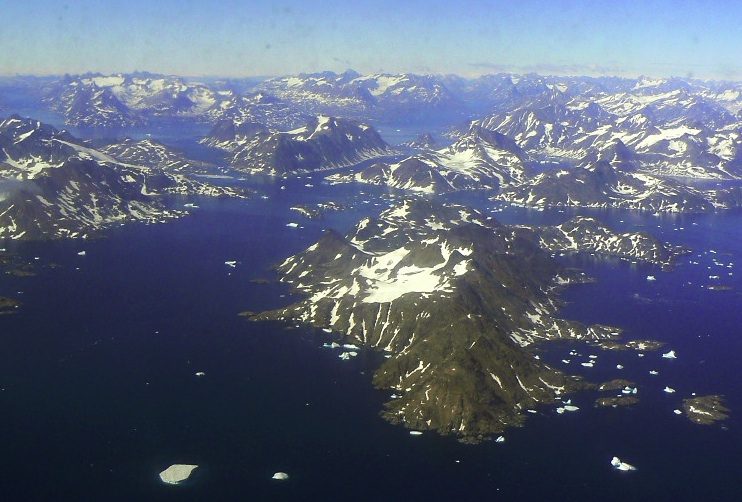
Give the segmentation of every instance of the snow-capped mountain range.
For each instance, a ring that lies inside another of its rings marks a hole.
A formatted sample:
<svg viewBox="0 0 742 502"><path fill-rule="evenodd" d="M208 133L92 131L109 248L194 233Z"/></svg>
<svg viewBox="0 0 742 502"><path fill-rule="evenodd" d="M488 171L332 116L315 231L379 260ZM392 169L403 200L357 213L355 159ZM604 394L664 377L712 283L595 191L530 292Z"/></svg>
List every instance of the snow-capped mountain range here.
<svg viewBox="0 0 742 502"><path fill-rule="evenodd" d="M371 126L353 121L326 116L318 116L310 120L302 127L286 132L271 130L260 124L237 124L226 122L219 123L202 142L206 145L220 148L230 153L229 165L232 169L255 174L279 175L303 173L352 165L367 159L391 155L395 153Z"/></svg>
<svg viewBox="0 0 742 502"><path fill-rule="evenodd" d="M244 196L239 190L213 186L178 172L186 171L183 158L176 164L161 161L178 156L161 145L149 142L137 143L137 158L128 158L131 163L115 158L112 154L123 153L132 149L112 149L110 154L91 147L68 133L31 119L24 119L16 115L0 122L0 238L25 239L41 239L92 236L111 226L135 221L160 222L179 216L184 213L166 209L156 195L164 193L190 193L194 194ZM150 152L148 161L146 151Z"/></svg>
<svg viewBox="0 0 742 502"><path fill-rule="evenodd" d="M514 141L499 133L473 125L467 134L458 139L452 146L435 151L422 152L392 164L377 163L355 174L347 175L339 174L328 177L331 182L346 182L353 181L397 188L426 193L443 193L462 190L497 189L527 179L530 171L527 157Z"/></svg>

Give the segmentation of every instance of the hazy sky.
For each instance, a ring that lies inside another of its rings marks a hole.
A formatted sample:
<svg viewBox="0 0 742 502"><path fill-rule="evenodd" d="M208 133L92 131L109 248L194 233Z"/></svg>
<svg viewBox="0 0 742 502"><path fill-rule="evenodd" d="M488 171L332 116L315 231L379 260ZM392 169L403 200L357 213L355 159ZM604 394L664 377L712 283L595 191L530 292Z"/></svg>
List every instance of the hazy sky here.
<svg viewBox="0 0 742 502"><path fill-rule="evenodd" d="M54 74L93 71L108 73L139 70L186 75L261 76L328 70L341 71L351 68L363 73L382 72L456 73L469 76L504 71L556 74L588 74L673 76L742 80L742 2L714 0L575 0L571 1L403 0L342 1L280 0L273 1L137 0L105 1L83 0L0 0L0 74Z"/></svg>

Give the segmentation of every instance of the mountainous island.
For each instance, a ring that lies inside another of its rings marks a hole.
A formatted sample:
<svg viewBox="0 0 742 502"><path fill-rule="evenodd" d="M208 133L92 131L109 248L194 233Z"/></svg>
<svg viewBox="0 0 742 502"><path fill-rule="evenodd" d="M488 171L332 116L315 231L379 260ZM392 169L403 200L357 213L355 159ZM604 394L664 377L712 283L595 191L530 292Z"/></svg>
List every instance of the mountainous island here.
<svg viewBox="0 0 742 502"><path fill-rule="evenodd" d="M577 219L558 227L510 227L465 206L411 198L372 218L365 218L345 236L330 230L316 243L277 266L281 277L306 298L285 308L256 315L255 320L301 321L334 332L341 343L375 348L384 351L389 358L374 374L374 385L394 392L382 415L389 420L413 429L434 430L470 441L490 437L524 421L526 410L539 406L559 406L568 394L593 385L541 362L530 349L534 343L557 339L608 340L618 336L618 329L599 325L587 326L558 318L558 289L564 285L587 280L582 274L561 268L550 255L554 251L587 252L660 264L672 259L672 251L647 234L615 234L592 219Z"/></svg>

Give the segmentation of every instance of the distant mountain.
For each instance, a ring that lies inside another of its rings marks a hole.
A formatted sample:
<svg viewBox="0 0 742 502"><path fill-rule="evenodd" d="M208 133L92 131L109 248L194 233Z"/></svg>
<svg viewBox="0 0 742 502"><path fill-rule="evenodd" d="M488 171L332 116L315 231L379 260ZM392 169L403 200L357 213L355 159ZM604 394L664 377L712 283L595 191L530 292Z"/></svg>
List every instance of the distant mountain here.
<svg viewBox="0 0 742 502"><path fill-rule="evenodd" d="M46 239L95 236L112 226L134 221L159 222L180 216L185 213L168 210L155 195L166 193L245 196L237 190L213 186L170 171L179 169L174 165L157 166L158 160L166 157L164 147L151 144L149 149L151 156L146 159L144 144L140 144L136 161L130 158L130 163L121 162L110 155L90 147L68 133L31 119L24 119L16 115L0 122L0 238L23 239Z"/></svg>
<svg viewBox="0 0 742 502"><path fill-rule="evenodd" d="M365 120L373 119L385 121L420 122L453 113L460 113L464 105L445 85L440 77L431 75L400 74L394 75L383 74L362 76L352 70L341 74L327 72L312 74L301 74L297 76L271 79L262 84L262 89L309 113L340 116Z"/></svg>
<svg viewBox="0 0 742 502"><path fill-rule="evenodd" d="M223 122L217 125L202 143L221 148L231 153L230 168L257 174L279 175L301 173L353 165L367 159L394 154L394 152L372 127L361 123L327 116L320 116L310 120L304 127L285 132L273 131L260 124L245 123L238 125Z"/></svg>
<svg viewBox="0 0 742 502"><path fill-rule="evenodd" d="M183 153L174 150L152 139L136 140L126 137L125 139L112 141L98 147L99 151L111 156L123 164L142 166L153 168L173 173L184 173L188 174L201 173L213 174L217 166L204 162L194 161L185 157Z"/></svg>
<svg viewBox="0 0 742 502"><path fill-rule="evenodd" d="M499 433L506 427L523 423L525 410L540 404L554 405L559 398L587 385L541 362L525 348L536 342L558 338L597 339L614 337L616 331L602 326L587 326L556 318L555 288L562 284L584 280L584 276L561 269L543 249L582 250L661 261L665 258L660 244L646 236L617 236L593 221L574 221L555 231L506 227L478 212L460 205L439 205L422 199L401 202L375 218L365 218L345 236L329 230L318 242L277 266L283 280L307 296L296 304L256 316L257 320L270 319L298 321L333 330L343 342L384 350L389 358L374 374L374 385L395 392L382 413L386 419L413 429L430 429L475 441Z"/></svg>
<svg viewBox="0 0 742 502"><path fill-rule="evenodd" d="M622 171L612 167L609 161L601 161L584 167L549 171L538 175L522 183L507 188L495 198L528 207L583 207L620 208L656 212L708 212L723 208L736 207L735 202L727 190L710 191L698 189L676 181L646 174Z"/></svg>
<svg viewBox="0 0 742 502"><path fill-rule="evenodd" d="M419 153L393 164L377 163L353 175L338 174L327 178L333 182L347 182L354 181L428 193L444 193L461 190L496 189L527 178L530 173L530 169L527 157L514 141L497 132L487 130L475 125L469 131L450 147L436 151Z"/></svg>
<svg viewBox="0 0 742 502"><path fill-rule="evenodd" d="M479 122L483 127L498 131L512 138L530 155L537 158L577 162L587 158L594 160L597 153L619 142L633 157L637 170L656 175L730 179L742 177L742 171L733 161L739 154L742 138L739 132L742 122L734 111L740 107L731 97L739 101L739 91L714 92L705 84L677 79L655 80L639 79L630 88L624 85L610 92L597 86L583 93L555 92L550 95L541 89L530 99L522 99L513 108L505 108Z"/></svg>

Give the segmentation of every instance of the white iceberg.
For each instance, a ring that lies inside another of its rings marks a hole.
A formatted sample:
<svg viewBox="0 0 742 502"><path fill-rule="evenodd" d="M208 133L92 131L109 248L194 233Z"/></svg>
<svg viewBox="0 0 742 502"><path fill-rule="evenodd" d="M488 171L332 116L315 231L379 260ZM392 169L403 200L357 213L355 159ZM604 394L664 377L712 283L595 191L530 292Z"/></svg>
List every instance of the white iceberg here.
<svg viewBox="0 0 742 502"><path fill-rule="evenodd" d="M647 281L655 281L656 279L657 278L653 275L648 275L646 278Z"/></svg>
<svg viewBox="0 0 742 502"><path fill-rule="evenodd" d="M205 376L205 373L201 371L197 372L195 374L196 377L201 377Z"/></svg>
<svg viewBox="0 0 742 502"><path fill-rule="evenodd" d="M299 224L295 222L291 222L285 225L288 227L293 228L298 228L299 226Z"/></svg>
<svg viewBox="0 0 742 502"><path fill-rule="evenodd" d="M226 265L230 267L235 268L237 264L237 261L234 260L224 261L225 265Z"/></svg>
<svg viewBox="0 0 742 502"><path fill-rule="evenodd" d="M171 484L178 484L188 479L194 469L198 467L197 465L185 464L174 464L159 473L160 478L164 483Z"/></svg>
<svg viewBox="0 0 742 502"><path fill-rule="evenodd" d="M667 393L674 393L675 391L675 389L671 388L668 386L667 386L662 390Z"/></svg>
<svg viewBox="0 0 742 502"><path fill-rule="evenodd" d="M504 436L501 435L497 437L495 441L498 443L501 443L505 441L505 440Z"/></svg>
<svg viewBox="0 0 742 502"><path fill-rule="evenodd" d="M86 255L86 251L83 250L83 251L78 252L77 254L80 256L84 256Z"/></svg>
<svg viewBox="0 0 742 502"><path fill-rule="evenodd" d="M611 465L618 470L627 471L631 471L638 470L633 465L623 462L617 457L614 456L612 460L611 461Z"/></svg>
<svg viewBox="0 0 742 502"><path fill-rule="evenodd" d="M558 407L557 406L556 411L559 414L563 414L565 411L566 410L562 407Z"/></svg>
<svg viewBox="0 0 742 502"><path fill-rule="evenodd" d="M412 429L409 433L410 435L415 436L419 436L423 434L421 431L413 430Z"/></svg>
<svg viewBox="0 0 742 502"><path fill-rule="evenodd" d="M590 362L585 362L581 363L582 366L587 367L594 367L594 362L592 361L588 361Z"/></svg>
<svg viewBox="0 0 742 502"><path fill-rule="evenodd" d="M658 375L658 371L654 370L650 370L649 373L651 375Z"/></svg>
<svg viewBox="0 0 742 502"><path fill-rule="evenodd" d="M623 369L624 367L623 365L619 364L617 364L616 367L618 369Z"/></svg>
<svg viewBox="0 0 742 502"><path fill-rule="evenodd" d="M277 472L273 474L272 479L277 480L281 480L281 481L289 479L289 475L287 473L283 472Z"/></svg>
<svg viewBox="0 0 742 502"><path fill-rule="evenodd" d="M669 352L662 354L663 359L664 358L671 359L676 359L676 355L674 350L670 350Z"/></svg>
<svg viewBox="0 0 742 502"><path fill-rule="evenodd" d="M673 412L677 415L681 415L683 412L679 409L674 409Z"/></svg>
<svg viewBox="0 0 742 502"><path fill-rule="evenodd" d="M579 407L572 405L566 405L563 407L565 411L573 412L579 410Z"/></svg>

